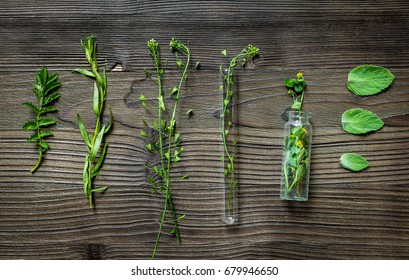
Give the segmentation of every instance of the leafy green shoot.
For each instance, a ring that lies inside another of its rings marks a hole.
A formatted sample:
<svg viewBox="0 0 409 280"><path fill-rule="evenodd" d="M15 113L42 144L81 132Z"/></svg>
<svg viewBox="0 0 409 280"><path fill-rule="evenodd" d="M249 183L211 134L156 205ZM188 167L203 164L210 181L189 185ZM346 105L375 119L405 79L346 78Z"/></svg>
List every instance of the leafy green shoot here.
<svg viewBox="0 0 409 280"><path fill-rule="evenodd" d="M93 87L93 105L92 110L96 118L94 131L91 136L89 134L85 127L80 114L77 115L77 120L80 132L85 144L87 152L85 160L83 175L84 189L84 193L88 198L90 208L93 208L93 194L99 192L105 191L108 187L93 188L93 181L100 172L103 162L104 162L108 146L108 143L104 141L106 134L112 129L113 121L113 117L112 112L109 106L108 107L110 114L110 121L108 125L102 124L102 119L104 111L107 91L107 79L105 69L101 73L98 68L97 57L97 50L96 37L94 35L88 36L85 42L81 41L81 45L85 54L87 61L91 67L91 71L89 70L77 68L73 71L94 80Z"/></svg>
<svg viewBox="0 0 409 280"><path fill-rule="evenodd" d="M148 138L149 142L145 147L149 152L159 156L159 164L151 166L145 165L152 175L147 177L147 181L150 186L152 191L163 196L163 209L160 214L159 228L151 259L155 258L166 219L168 213L171 218L172 227L170 234L177 237L179 244L182 243L181 235L178 222L186 216L184 215L178 216L174 208L171 191L171 173L173 165L181 161L184 148L180 139L180 134L177 130L176 119L176 114L183 85L186 81L188 76L187 74L190 62L190 49L174 37L169 44L171 51L175 53L176 64L181 74L181 76L178 84L172 87L170 94L172 102L168 102L164 96L163 84L164 70L161 59L159 43L155 39L148 40L148 48L152 59L156 74L155 76L145 69L146 76L157 84L158 91L157 120L150 124L143 120L148 129L154 129L156 137L152 137L144 130L139 133L143 137ZM147 98L141 94L140 99L142 106L147 107ZM181 178L186 180L190 177L186 175Z"/></svg>
<svg viewBox="0 0 409 280"><path fill-rule="evenodd" d="M36 165L29 172L34 173L40 166L46 152L49 148L49 144L44 140L54 134L50 131L44 129L56 124L56 120L49 118L45 118L44 115L48 113L56 112L58 109L52 106L54 102L60 98L61 94L55 91L62 85L58 80L58 74L49 75L48 71L46 67L42 67L42 69L36 73L36 81L33 85L33 91L37 98L38 107L30 102L25 102L22 104L32 110L36 115L34 120L26 122L23 126L23 130L33 130L34 132L27 140L27 141L36 143L39 151L39 156Z"/></svg>

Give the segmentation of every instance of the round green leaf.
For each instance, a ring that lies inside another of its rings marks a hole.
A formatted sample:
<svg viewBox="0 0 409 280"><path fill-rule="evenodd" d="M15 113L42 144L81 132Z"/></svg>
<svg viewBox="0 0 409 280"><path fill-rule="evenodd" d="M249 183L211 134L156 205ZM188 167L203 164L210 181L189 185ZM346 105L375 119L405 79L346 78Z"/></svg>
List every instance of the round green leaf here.
<svg viewBox="0 0 409 280"><path fill-rule="evenodd" d="M390 86L394 79L394 75L387 69L382 67L371 65L361 65L351 70L348 76L348 81L347 85L348 89L356 95L361 96L366 96L373 95L379 93L383 90Z"/></svg>
<svg viewBox="0 0 409 280"><path fill-rule="evenodd" d="M353 108L355 109L350 109L344 112L342 116L342 126L345 131L352 134L364 134L369 132L378 130L383 127L384 123L377 115L369 111L363 109L357 108Z"/></svg>
<svg viewBox="0 0 409 280"><path fill-rule="evenodd" d="M346 153L341 156L340 161L341 166L346 169L356 172L360 171L368 167L369 165L367 161L361 156L357 154L353 153Z"/></svg>

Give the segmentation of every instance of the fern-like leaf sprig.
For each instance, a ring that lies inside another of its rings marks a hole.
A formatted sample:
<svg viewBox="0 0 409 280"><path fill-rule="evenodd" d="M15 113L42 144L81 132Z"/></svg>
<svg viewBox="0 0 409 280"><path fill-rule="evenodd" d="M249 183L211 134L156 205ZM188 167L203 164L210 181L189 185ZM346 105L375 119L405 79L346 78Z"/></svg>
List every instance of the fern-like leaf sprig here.
<svg viewBox="0 0 409 280"><path fill-rule="evenodd" d="M24 130L33 130L34 132L27 140L27 141L36 143L39 151L38 159L36 165L29 171L33 173L41 166L45 153L49 148L49 144L44 140L54 134L50 131L44 129L57 123L53 118L45 118L44 115L48 113L56 112L57 108L51 105L62 95L55 90L62 85L58 80L58 74L49 75L48 71L46 67L42 67L42 69L36 73L36 81L33 85L33 91L37 98L38 106L35 105L31 102L24 102L23 105L31 109L36 115L35 119L25 123L23 127Z"/></svg>

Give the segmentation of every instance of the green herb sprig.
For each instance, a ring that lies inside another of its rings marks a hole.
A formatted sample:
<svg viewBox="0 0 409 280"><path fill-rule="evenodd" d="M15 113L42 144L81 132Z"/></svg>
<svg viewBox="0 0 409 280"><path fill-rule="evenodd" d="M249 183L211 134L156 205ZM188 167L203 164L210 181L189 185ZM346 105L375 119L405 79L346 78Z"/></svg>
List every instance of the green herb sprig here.
<svg viewBox="0 0 409 280"><path fill-rule="evenodd" d="M172 221L173 227L170 233L178 239L179 244L183 244L182 243L178 222L183 219L185 215L178 216L175 211L172 199L171 188L171 170L172 166L181 160L181 155L184 150L180 138L180 133L176 131L176 114L183 84L187 79L187 74L190 62L190 49L175 38L171 38L170 47L171 51L175 53L177 67L180 71L181 75L178 85L173 87L170 92L173 102L173 108L169 105L165 104L163 84L164 69L161 61L159 44L156 40L152 39L148 41L148 47L154 66L156 73L156 78L149 71L145 70L146 75L158 85L158 106L157 108L158 112L157 119L152 125L148 125L146 121L143 123L156 132L157 137L149 136L145 130L141 131L140 135L144 137L148 137L150 142L146 146L148 151L159 155L160 159L159 165L149 166L145 166L156 176L150 176L146 179L150 185L153 192L163 195L164 199L163 211L161 211L159 227L156 240L151 258L155 258L166 219L166 214L169 213ZM143 106L146 107L146 97L142 94L139 98ZM165 112L172 112L169 121L165 117ZM185 175L181 179L189 179L189 175ZM186 56L184 62L180 57L180 55Z"/></svg>
<svg viewBox="0 0 409 280"><path fill-rule="evenodd" d="M241 65L244 67L248 61L252 60L259 55L259 49L250 44L230 60L226 71L224 71L223 65L220 65L220 74L222 78L222 84L220 87L221 92L225 94L222 99L221 125L221 131L224 150L224 154L221 159L224 165L224 175L229 185L229 191L228 206L229 210L232 206L233 192L237 187L237 181L235 175L235 160L234 156L229 149L229 142L233 142L233 148L237 149L237 143L233 135L229 134L230 129L235 124L231 121L232 115L231 107L235 88L233 76L238 61L241 61ZM227 58L227 51L224 50L220 53Z"/></svg>
<svg viewBox="0 0 409 280"><path fill-rule="evenodd" d="M86 56L87 61L91 67L91 71L84 69L77 68L74 71L90 78L94 80L93 107L93 112L96 117L95 130L90 138L89 135L84 125L80 114L77 115L78 124L81 135L86 145L88 155L86 155L83 173L84 192L89 201L90 208L93 208L93 194L96 192L100 192L105 191L108 187L93 188L93 181L99 173L105 157L108 145L108 141L103 144L105 136L110 130L112 128L113 120L112 112L109 106L108 106L110 113L110 123L106 126L102 123L102 119L105 105L107 90L107 81L105 69L100 73L98 69L97 56L97 46L95 41L96 37L94 35L88 36L86 42L81 41L81 45Z"/></svg>
<svg viewBox="0 0 409 280"><path fill-rule="evenodd" d="M49 144L44 139L53 135L51 131L43 129L56 124L56 120L49 118L44 118L43 115L57 111L57 109L51 105L62 95L54 91L62 85L58 80L58 74L49 75L48 71L46 67L42 67L40 71L36 72L36 81L33 85L33 91L37 98L38 106L37 106L30 102L24 102L23 105L31 109L36 115L34 120L26 122L23 127L24 130L34 130L34 133L26 140L30 142L34 141L37 145L39 151L39 155L37 163L29 172L34 173L40 166L46 152L49 148Z"/></svg>
<svg viewBox="0 0 409 280"><path fill-rule="evenodd" d="M308 131L304 128L302 124L298 124L291 128L289 135L285 136L284 147L284 165L283 169L285 182L285 195L288 196L294 187L298 196L301 196L302 188L308 169L310 163L309 146L310 145L309 140L310 136ZM300 71L295 78L284 79L284 85L288 89L288 93L293 99L293 104L291 108L298 111L301 111L304 100L306 82L303 75Z"/></svg>
<svg viewBox="0 0 409 280"><path fill-rule="evenodd" d="M305 80L302 73L298 72L296 78L291 78L284 80L284 84L287 88L288 90L288 94L293 97L294 102L291 108L301 112L302 109L302 105L304 100L304 96L306 84Z"/></svg>

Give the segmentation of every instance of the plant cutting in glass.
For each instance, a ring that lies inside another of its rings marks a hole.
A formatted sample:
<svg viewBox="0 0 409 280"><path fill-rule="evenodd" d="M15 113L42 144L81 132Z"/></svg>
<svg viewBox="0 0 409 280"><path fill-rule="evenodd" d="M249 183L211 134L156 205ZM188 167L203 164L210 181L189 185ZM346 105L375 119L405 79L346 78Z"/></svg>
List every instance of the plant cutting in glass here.
<svg viewBox="0 0 409 280"><path fill-rule="evenodd" d="M102 123L102 119L105 105L107 89L107 82L105 68L101 74L98 70L97 57L97 46L95 41L96 37L92 35L87 37L86 43L81 40L81 45L86 56L87 61L91 67L91 71L84 69L77 68L74 71L90 78L94 80L93 107L93 112L96 117L95 129L90 139L88 133L79 114L77 116L77 120L81 135L85 143L88 155L86 155L83 173L84 192L89 201L90 208L93 208L93 194L96 192L104 192L108 187L93 188L93 181L99 173L105 157L108 145L108 141L103 144L105 135L109 132L112 127L113 121L112 110L108 106L110 113L110 123L106 126Z"/></svg>
<svg viewBox="0 0 409 280"><path fill-rule="evenodd" d="M308 131L300 122L291 127L289 135L285 135L284 146L284 158L283 167L285 190L285 196L289 196L291 191L295 188L297 196L301 196L302 189L304 181L309 169L310 160L309 149L309 142L310 136ZM301 113L304 98L306 83L302 73L300 71L295 78L285 79L284 84L288 89L288 94L292 97L294 102L291 108Z"/></svg>
<svg viewBox="0 0 409 280"><path fill-rule="evenodd" d="M147 178L153 192L163 195L164 199L163 209L160 215L159 229L151 258L155 258L161 236L166 219L166 213L170 214L173 227L170 233L178 239L179 244L183 244L182 243L178 222L183 219L185 215L178 216L175 211L172 198L171 189L171 167L181 160L181 155L184 150L180 138L180 133L176 131L176 114L181 92L183 84L187 79L187 74L190 62L190 49L173 37L170 43L170 50L175 53L177 67L180 71L181 75L178 85L173 87L170 94L173 100L173 108L165 102L163 84L164 69L161 61L159 44L156 40L152 39L148 41L148 47L154 66L156 73L156 77L145 69L146 76L157 84L158 90L157 120L150 125L144 120L146 126L154 131L153 137L147 131L142 130L140 134L143 137L147 137L150 141L146 146L147 150L152 153L159 155L159 164L145 167L154 175ZM139 98L143 106L146 107L147 98L142 94ZM181 179L189 179L189 175L184 175ZM182 55L186 57L184 62L179 56ZM171 114L168 120L166 118L167 113ZM189 115L193 112L189 110Z"/></svg>
<svg viewBox="0 0 409 280"><path fill-rule="evenodd" d="M224 220L228 223L234 223L236 219L237 211L232 208L236 208L234 199L237 188L237 182L235 174L236 169L235 162L235 157L237 145L236 139L234 137L234 133L230 133L236 121L235 116L235 105L233 100L235 95L234 70L239 60L243 68L249 60L250 61L259 55L259 49L250 44L230 60L227 69L224 69L222 64L220 67L220 74L222 81L220 88L222 95L221 102L222 100L221 108L222 107L220 118L221 118L221 130L223 145L223 156L221 157L224 167L224 177L226 186L228 189L225 194L225 205ZM227 58L227 51L224 49L221 53Z"/></svg>

